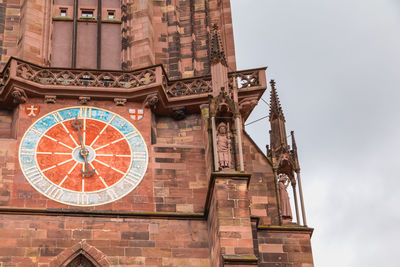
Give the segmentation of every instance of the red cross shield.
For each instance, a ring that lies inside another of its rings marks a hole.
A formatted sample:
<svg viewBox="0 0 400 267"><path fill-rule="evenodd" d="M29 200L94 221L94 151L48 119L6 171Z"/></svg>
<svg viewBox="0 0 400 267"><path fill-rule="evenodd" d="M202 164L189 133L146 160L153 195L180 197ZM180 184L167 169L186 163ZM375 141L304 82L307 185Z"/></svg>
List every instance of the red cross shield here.
<svg viewBox="0 0 400 267"><path fill-rule="evenodd" d="M143 118L144 114L144 113L143 109L129 109L129 113L130 117L134 120L139 120Z"/></svg>
<svg viewBox="0 0 400 267"><path fill-rule="evenodd" d="M25 112L28 117L35 117L39 114L40 108L40 106L36 105L25 105Z"/></svg>

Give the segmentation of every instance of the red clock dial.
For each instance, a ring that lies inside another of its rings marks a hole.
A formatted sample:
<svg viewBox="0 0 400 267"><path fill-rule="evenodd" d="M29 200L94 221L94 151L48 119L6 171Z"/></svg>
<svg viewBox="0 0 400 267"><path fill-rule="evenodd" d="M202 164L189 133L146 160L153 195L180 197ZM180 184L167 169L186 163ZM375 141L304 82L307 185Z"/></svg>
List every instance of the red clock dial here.
<svg viewBox="0 0 400 267"><path fill-rule="evenodd" d="M106 123L97 120L89 119L78 119L77 121L81 123L80 138L78 129L72 125L76 119L70 119L57 124L45 132L39 140L36 152L38 166L42 173L53 183L65 189L80 192L89 192L101 190L113 185L123 178L130 166L132 154L129 143L123 135L113 127ZM85 163L84 157L81 154L82 147L81 140L88 153L87 159L88 167ZM82 173L88 170L93 171L93 175L86 176Z"/></svg>

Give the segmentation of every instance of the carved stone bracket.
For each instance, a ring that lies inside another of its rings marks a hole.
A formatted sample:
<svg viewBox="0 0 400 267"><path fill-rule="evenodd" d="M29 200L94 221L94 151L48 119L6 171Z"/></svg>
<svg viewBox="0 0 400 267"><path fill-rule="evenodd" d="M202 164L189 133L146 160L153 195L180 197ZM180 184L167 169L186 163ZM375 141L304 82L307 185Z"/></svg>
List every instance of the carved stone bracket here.
<svg viewBox="0 0 400 267"><path fill-rule="evenodd" d="M114 98L114 102L116 106L125 106L127 101L127 99L125 98Z"/></svg>
<svg viewBox="0 0 400 267"><path fill-rule="evenodd" d="M56 102L56 96L50 95L46 95L45 98L44 102L47 104L55 104Z"/></svg>
<svg viewBox="0 0 400 267"><path fill-rule="evenodd" d="M159 101L159 97L158 97L157 93L153 93L155 94L151 94L147 96L144 102L145 107L149 107L154 110L156 107Z"/></svg>
<svg viewBox="0 0 400 267"><path fill-rule="evenodd" d="M178 108L174 108L173 111L173 118L176 120L181 120L185 118L186 118L186 109L184 107L180 107Z"/></svg>
<svg viewBox="0 0 400 267"><path fill-rule="evenodd" d="M239 107L240 113L241 113L243 117L247 117L249 114L258 103L258 102L257 98L245 98L239 103Z"/></svg>
<svg viewBox="0 0 400 267"><path fill-rule="evenodd" d="M27 96L24 90L17 88L15 88L11 93L11 95L13 99L13 103L16 104L22 104L26 102L27 98Z"/></svg>
<svg viewBox="0 0 400 267"><path fill-rule="evenodd" d="M90 97L86 97L82 96L83 97L79 97L79 101L78 101L80 105L87 105L91 99Z"/></svg>

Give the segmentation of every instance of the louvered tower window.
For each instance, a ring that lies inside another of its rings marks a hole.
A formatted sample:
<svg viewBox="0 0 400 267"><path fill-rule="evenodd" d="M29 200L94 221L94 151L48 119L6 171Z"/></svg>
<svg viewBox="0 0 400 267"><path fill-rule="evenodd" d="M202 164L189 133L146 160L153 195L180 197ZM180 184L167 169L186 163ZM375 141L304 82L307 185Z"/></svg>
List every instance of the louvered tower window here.
<svg viewBox="0 0 400 267"><path fill-rule="evenodd" d="M54 0L53 16L52 21L53 25L52 29L51 50L51 66L55 67L76 68L103 69L121 69L121 4L120 0Z"/></svg>

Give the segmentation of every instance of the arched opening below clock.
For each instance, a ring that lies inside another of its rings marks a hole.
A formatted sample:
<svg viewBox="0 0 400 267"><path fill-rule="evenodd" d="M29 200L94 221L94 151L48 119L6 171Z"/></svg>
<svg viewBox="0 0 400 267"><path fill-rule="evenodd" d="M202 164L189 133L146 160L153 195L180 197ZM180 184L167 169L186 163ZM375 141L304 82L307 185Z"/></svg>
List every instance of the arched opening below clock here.
<svg viewBox="0 0 400 267"><path fill-rule="evenodd" d="M82 254L79 254L75 259L70 262L66 267L95 267L95 265L88 259Z"/></svg>

